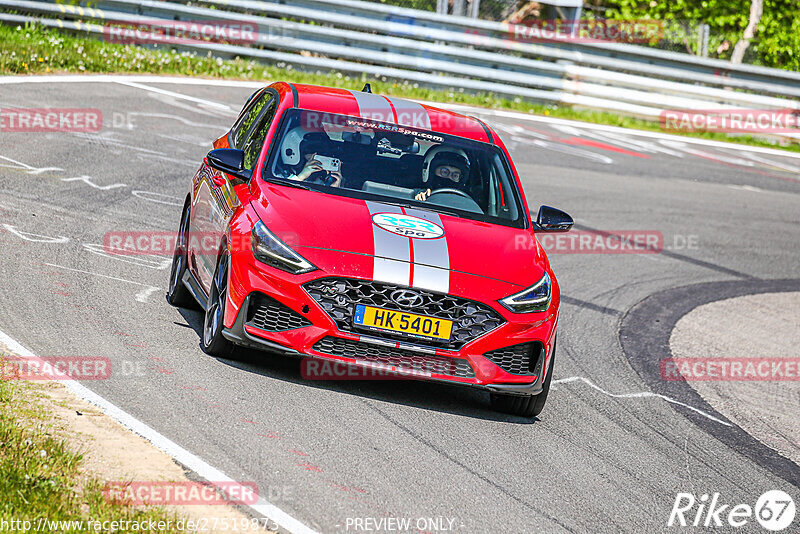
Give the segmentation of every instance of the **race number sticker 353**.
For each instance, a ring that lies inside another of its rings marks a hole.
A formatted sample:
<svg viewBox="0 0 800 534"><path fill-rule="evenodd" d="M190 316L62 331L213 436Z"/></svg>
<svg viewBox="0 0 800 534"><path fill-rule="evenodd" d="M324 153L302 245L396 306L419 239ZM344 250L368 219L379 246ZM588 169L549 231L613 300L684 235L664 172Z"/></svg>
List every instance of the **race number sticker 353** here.
<svg viewBox="0 0 800 534"><path fill-rule="evenodd" d="M444 231L442 227L432 222L417 217L395 213L377 213L372 216L372 220L374 224L387 231L403 236L419 239L435 239L444 236Z"/></svg>

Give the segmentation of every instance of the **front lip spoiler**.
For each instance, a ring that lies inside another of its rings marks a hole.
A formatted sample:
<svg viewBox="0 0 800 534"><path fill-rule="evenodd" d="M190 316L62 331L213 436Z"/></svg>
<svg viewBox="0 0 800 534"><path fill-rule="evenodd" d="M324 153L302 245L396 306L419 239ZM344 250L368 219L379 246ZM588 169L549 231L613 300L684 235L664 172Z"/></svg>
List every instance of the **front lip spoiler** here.
<svg viewBox="0 0 800 534"><path fill-rule="evenodd" d="M337 361L344 364L359 367L364 365L356 362L349 362L337 359L333 360L320 355L306 354L292 348L249 334L244 328L244 319L249 302L250 294L245 299L234 323L230 328L223 328L222 335L227 339L237 345L258 350L265 350L287 356L298 358L312 358L327 361ZM536 370L536 380L530 383L480 384L471 383L433 377L409 375L409 379L420 380L480 389L495 393L523 396L539 395L543 389L542 371L544 362L545 350L543 345Z"/></svg>
<svg viewBox="0 0 800 534"><path fill-rule="evenodd" d="M526 384L489 384L478 386L493 393L498 393L521 396L534 396L542 393L543 389L541 380L537 379L536 381Z"/></svg>
<svg viewBox="0 0 800 534"><path fill-rule="evenodd" d="M421 376L412 374L408 374L406 379L445 384L483 390L493 393L500 393L512 395L525 396L539 395L543 389L542 382L539 378L531 383L509 384L479 384L429 376ZM301 357L317 359L323 361L335 361L347 365L357 367L365 367L373 369L380 364L371 363L349 362L337 359L333 360L325 357L325 352L320 355L298 353Z"/></svg>

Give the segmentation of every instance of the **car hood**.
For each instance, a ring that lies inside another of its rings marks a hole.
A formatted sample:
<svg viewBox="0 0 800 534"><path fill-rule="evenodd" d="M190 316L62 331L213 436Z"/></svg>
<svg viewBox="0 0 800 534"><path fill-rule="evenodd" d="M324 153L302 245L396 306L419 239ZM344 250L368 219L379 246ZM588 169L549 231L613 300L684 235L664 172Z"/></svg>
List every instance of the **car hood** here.
<svg viewBox="0 0 800 534"><path fill-rule="evenodd" d="M278 237L324 271L347 275L347 267L340 264L350 262L355 271L348 274L380 279L386 276L393 279L380 281L402 283L403 277L411 276L406 285L431 289L453 289L438 287L436 281L453 273L465 274L520 287L530 286L541 278L547 265L547 258L530 231L461 218L420 209L404 208L384 203L340 196L264 183L261 197L251 203L259 217ZM397 235L391 223L414 224L409 218L433 223L422 228L428 238L413 238ZM341 252L350 253L343 263L342 259ZM504 291L514 289L505 286Z"/></svg>

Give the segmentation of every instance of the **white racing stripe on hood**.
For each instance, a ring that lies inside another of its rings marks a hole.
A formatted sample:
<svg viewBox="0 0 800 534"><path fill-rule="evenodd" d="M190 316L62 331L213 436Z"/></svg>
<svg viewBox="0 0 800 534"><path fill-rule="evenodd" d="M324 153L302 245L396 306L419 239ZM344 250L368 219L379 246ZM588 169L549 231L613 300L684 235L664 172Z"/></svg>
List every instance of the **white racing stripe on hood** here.
<svg viewBox="0 0 800 534"><path fill-rule="evenodd" d="M349 90L354 97L359 108L359 114L362 118L391 123L395 123L395 117L392 108L387 99L382 96L364 92Z"/></svg>
<svg viewBox="0 0 800 534"><path fill-rule="evenodd" d="M410 286L411 272L410 255L411 255L409 238L384 230L369 220L373 231L374 247L374 254L373 277L374 281L406 286ZM389 213L402 214L401 208L372 201L366 201L371 217L377 213Z"/></svg>
<svg viewBox="0 0 800 534"><path fill-rule="evenodd" d="M387 97L385 98L390 101L395 111L397 124L410 127L426 130L431 130L431 125L430 116L425 108L420 104L406 100Z"/></svg>
<svg viewBox="0 0 800 534"><path fill-rule="evenodd" d="M444 293L448 293L450 288L450 271L449 252L446 234L438 239L413 239L414 264L413 269L413 287ZM440 215L428 211L406 208L405 213L410 216L418 217L443 227Z"/></svg>
<svg viewBox="0 0 800 534"><path fill-rule="evenodd" d="M427 110L420 104L411 101L357 91L348 90L354 97L359 108L359 115L364 118L426 130L431 130L431 121Z"/></svg>

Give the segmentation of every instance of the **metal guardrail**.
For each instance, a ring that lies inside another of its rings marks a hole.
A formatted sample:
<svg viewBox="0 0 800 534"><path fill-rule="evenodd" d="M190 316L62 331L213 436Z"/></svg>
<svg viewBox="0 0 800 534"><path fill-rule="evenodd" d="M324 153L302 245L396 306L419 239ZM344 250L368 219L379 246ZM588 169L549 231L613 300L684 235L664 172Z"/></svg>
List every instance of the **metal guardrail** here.
<svg viewBox="0 0 800 534"><path fill-rule="evenodd" d="M558 58L580 64L589 64L602 58L638 63L640 67L644 64L676 68L684 72L694 72L710 74L722 81L733 78L745 80L770 82L777 79L800 83L800 73L745 64L733 64L726 61L640 46L621 43L577 41L544 45L555 58L556 50L567 52L580 52L581 54L558 54ZM290 9L307 9L317 13L317 20L322 20L330 14L351 18L353 22L369 19L372 31L390 33L392 26L374 25L378 21L403 24L407 33L410 26L454 32L467 37L467 43L481 46L481 37L489 37L512 43L513 24L480 20L355 0L292 0ZM276 5L284 5L282 0L256 0L248 1L224 0L197 0L197 3L237 9L244 8L253 12L274 10ZM436 40L440 36L431 32L429 40ZM425 30L414 34L424 39ZM536 46L534 53L541 53L542 49ZM176 3L185 0L168 0Z"/></svg>
<svg viewBox="0 0 800 534"><path fill-rule="evenodd" d="M800 74L777 71L768 77L761 67L735 66L738 73L763 79L729 78L666 66L653 65L538 44L515 42L511 40L464 32L460 18L351 0L294 0L291 6L269 1L243 0L199 0L206 8L175 1L100 0L92 3L93 9L47 2L24 0L0 0L0 8L35 16L0 14L0 22L19 23L36 19L47 25L102 37L104 25L110 21L141 22L159 20L227 20L233 22L249 22L259 26L258 39L248 47L207 42L183 43L175 47L217 54L224 57L241 56L269 62L285 62L305 68L328 70L403 80L437 87L458 88L473 92L491 92L503 96L586 107L656 120L664 109L716 109L735 108L800 109L800 102L785 97L800 97L800 84L786 80ZM499 31L501 24L464 18L469 24L485 31ZM406 19L412 11L426 24ZM732 86L754 92L734 91Z"/></svg>

